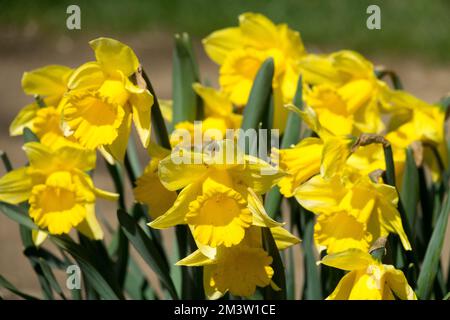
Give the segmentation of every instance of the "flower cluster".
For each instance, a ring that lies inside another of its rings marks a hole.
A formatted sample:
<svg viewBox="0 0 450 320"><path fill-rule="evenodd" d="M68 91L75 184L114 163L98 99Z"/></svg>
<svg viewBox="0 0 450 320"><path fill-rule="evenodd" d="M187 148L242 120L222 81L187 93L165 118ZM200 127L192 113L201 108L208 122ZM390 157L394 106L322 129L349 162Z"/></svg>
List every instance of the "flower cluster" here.
<svg viewBox="0 0 450 320"><path fill-rule="evenodd" d="M119 228L111 248L119 248L103 263L114 260L113 274L128 264L128 239L141 255L146 249L163 285L174 298L177 294L170 275L163 274L169 266L159 230L138 230L142 217L152 229L166 229L177 226L178 245L183 247L176 266L202 267L202 294L211 300L227 296L255 297L262 292L285 292L283 260L279 252L301 242L294 232L307 236L299 215L313 217L314 227L309 240L322 255L319 265L348 271L327 299L417 299L398 263L383 264L377 244L391 239L390 245L407 257L415 253L414 238L405 217L398 191L410 187L404 183L412 147L416 167L427 168L430 183L445 186L436 192L435 202L443 201L448 171L448 147L445 135L446 107L426 103L403 90L389 87L373 64L356 52L345 50L323 55L312 54L305 50L300 34L284 24L275 24L262 14L245 13L239 16L239 26L215 31L203 40L205 52L219 67L219 89L205 86L196 75L185 76L195 65L189 48L185 48L183 59L173 65L186 64L174 76L180 86L186 78L195 79L174 93L174 100L158 100L136 54L125 44L111 38L99 38L90 42L96 59L75 68L53 65L26 72L21 80L24 93L35 96L34 102L24 107L10 125L10 135L25 135L24 149L29 162L26 166L6 173L0 180L0 201L28 210L34 243L37 247L50 235L65 242L73 228L91 240L103 240L103 230L95 215L96 197L118 201ZM115 181L117 194L95 188L92 178L98 149ZM255 130L278 129L282 136L270 136L277 142L268 155L252 154L248 145L267 148L269 143L257 137L246 145L244 127ZM134 148L130 148L132 123L151 160L140 175ZM133 209L126 208L121 167L126 169L133 187ZM174 102L190 112L194 117L182 117ZM120 214L126 210L133 225L121 221ZM283 221L287 221L287 203L291 212L289 232ZM440 203L433 208L445 211L446 206ZM258 94L269 97L266 102L257 99ZM268 74L267 89L260 83ZM111 291L124 287L114 282ZM109 284L107 275L100 289ZM190 107L192 96L198 104ZM229 136L228 131L241 129ZM282 197L292 200L283 204ZM423 202L422 214L428 209ZM201 121L200 130L194 120ZM409 207L417 207L418 199ZM124 273L116 277L125 280Z"/></svg>

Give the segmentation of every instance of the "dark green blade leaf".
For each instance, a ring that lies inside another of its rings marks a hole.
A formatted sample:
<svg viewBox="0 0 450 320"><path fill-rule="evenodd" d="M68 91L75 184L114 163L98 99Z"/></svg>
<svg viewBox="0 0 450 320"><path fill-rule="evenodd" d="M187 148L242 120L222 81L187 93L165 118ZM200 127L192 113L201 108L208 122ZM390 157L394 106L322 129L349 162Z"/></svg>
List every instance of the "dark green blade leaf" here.
<svg viewBox="0 0 450 320"><path fill-rule="evenodd" d="M39 142L39 138L28 128L26 126L23 130L23 135L24 141L25 143L30 142Z"/></svg>
<svg viewBox="0 0 450 320"><path fill-rule="evenodd" d="M243 118L241 128L245 130L250 129L259 129L259 123L262 122L264 115L268 112L270 105L270 97L272 89L272 80L274 73L274 62L272 58L268 58L261 66L255 78L250 94L247 104L244 110Z"/></svg>
<svg viewBox="0 0 450 320"><path fill-rule="evenodd" d="M281 145L281 149L285 149L298 142L300 137L301 122L301 118L295 113L290 111L289 113L285 130L282 140ZM275 218L279 211L280 206L282 197L279 191L278 186L274 186L266 195L264 204L267 212L272 218ZM301 107L303 103L302 100L302 78L300 77L298 82L296 94L294 98L294 104Z"/></svg>
<svg viewBox="0 0 450 320"><path fill-rule="evenodd" d="M60 295L61 298L65 300L66 299L62 290L59 284L54 275L54 274L49 265L43 258L39 258L39 264L43 272L43 273L47 280L50 285L55 292Z"/></svg>
<svg viewBox="0 0 450 320"><path fill-rule="evenodd" d="M419 177L417 168L415 163L412 149L408 148L406 152L406 160L404 173L403 177L402 188L400 196L405 209L406 217L410 226L411 226L413 231L416 228L414 223L416 218L417 205L419 197Z"/></svg>
<svg viewBox="0 0 450 320"><path fill-rule="evenodd" d="M117 213L118 219L122 229L131 243L147 263L156 273L168 290L173 299L178 299L176 291L169 272L169 267L161 255L154 242L155 240L148 237L145 233L132 217L122 210L119 209Z"/></svg>
<svg viewBox="0 0 450 320"><path fill-rule="evenodd" d="M110 284L99 269L92 260L91 258L84 248L74 242L70 238L64 237L57 237L51 236L52 241L59 247L66 251L74 258L81 269L83 274L89 283L95 290L99 294L102 299L111 300L124 299L123 295L119 291L113 289L114 285Z"/></svg>
<svg viewBox="0 0 450 320"><path fill-rule="evenodd" d="M199 74L191 46L191 42L187 33L175 34L175 48L173 58L173 126L182 121L193 121L199 118L197 112L198 105L201 103L200 100L192 87L193 83L199 82Z"/></svg>
<svg viewBox="0 0 450 320"><path fill-rule="evenodd" d="M275 241L269 228L262 228L262 236L263 246L266 251L273 259L272 266L274 270L274 274L272 280L281 290L276 292L270 285L264 288L264 299L269 300L286 300L286 286L285 269L278 249L276 245Z"/></svg>
<svg viewBox="0 0 450 320"><path fill-rule="evenodd" d="M12 205L7 203L1 202L0 203L0 211L1 211L7 216L21 225L29 229L39 230L38 229L38 228L28 216L26 209L20 206Z"/></svg>
<svg viewBox="0 0 450 320"><path fill-rule="evenodd" d="M2 276L0 274L0 286L17 295L27 300L40 300L37 298L27 294L20 291L13 285Z"/></svg>
<svg viewBox="0 0 450 320"><path fill-rule="evenodd" d="M6 152L2 150L0 150L0 157L2 161L6 171L7 172L11 171L13 169L10 161L8 156Z"/></svg>
<svg viewBox="0 0 450 320"><path fill-rule="evenodd" d="M438 220L432 234L431 239L428 245L425 255L420 273L417 282L417 294L420 299L429 299L439 265L441 253L444 241L450 210L450 194L447 194L447 197L439 215Z"/></svg>
<svg viewBox="0 0 450 320"><path fill-rule="evenodd" d="M65 270L70 263L71 262L63 261L52 253L45 249L41 247L40 248L34 247L29 247L24 250L24 254L29 258L39 259L40 258L44 259L49 265L50 266L61 270Z"/></svg>
<svg viewBox="0 0 450 320"><path fill-rule="evenodd" d="M305 281L303 293L304 299L311 300L319 300L323 299L322 284L320 271L316 263L315 249L313 235L314 237L314 214L302 208L300 214L303 221L303 228L298 232L302 234L302 245L304 257L305 273ZM296 200L292 200L293 203Z"/></svg>
<svg viewBox="0 0 450 320"><path fill-rule="evenodd" d="M168 132L166 126L159 104L158 99L152 85L150 80L145 72L146 71L142 71L142 75L149 91L153 95L154 103L151 109L151 116L152 128L155 134L156 140L163 148L171 149L171 147Z"/></svg>

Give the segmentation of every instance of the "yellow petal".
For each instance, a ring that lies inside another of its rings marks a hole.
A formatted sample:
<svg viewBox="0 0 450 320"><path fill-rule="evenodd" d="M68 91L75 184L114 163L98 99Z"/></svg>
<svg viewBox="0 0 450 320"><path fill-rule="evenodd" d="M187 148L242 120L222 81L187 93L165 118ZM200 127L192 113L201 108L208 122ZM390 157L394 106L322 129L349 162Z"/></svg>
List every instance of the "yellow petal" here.
<svg viewBox="0 0 450 320"><path fill-rule="evenodd" d="M72 90L95 90L101 87L101 86L105 80L105 76L101 67L99 63L95 62L88 62L83 64L75 70L71 76L68 81L68 88Z"/></svg>
<svg viewBox="0 0 450 320"><path fill-rule="evenodd" d="M9 128L9 132L11 136L15 136L22 135L24 127L32 128L32 123L34 119L36 116L37 111L39 110L39 106L35 103L32 103L22 108L12 122Z"/></svg>
<svg viewBox="0 0 450 320"><path fill-rule="evenodd" d="M203 285L205 292L206 297L210 300L216 300L222 297L225 293L225 292L221 293L223 292L218 291L216 287L212 276L214 273L216 269L216 265L208 265L203 268Z"/></svg>
<svg viewBox="0 0 450 320"><path fill-rule="evenodd" d="M2 201L13 204L17 204L21 202L26 201L29 197L32 186L32 181L30 176L26 167L17 169L7 173L2 177L0 179L0 201Z"/></svg>
<svg viewBox="0 0 450 320"><path fill-rule="evenodd" d="M115 201L119 199L119 194L112 192L104 190L98 188L94 188L94 191L95 195L104 199L112 201Z"/></svg>
<svg viewBox="0 0 450 320"><path fill-rule="evenodd" d="M244 13L239 16L239 22L242 33L245 37L246 44L256 48L263 49L270 48L277 44L278 36L278 32L277 28L274 23L262 14L252 13Z"/></svg>
<svg viewBox="0 0 450 320"><path fill-rule="evenodd" d="M197 250L192 253L186 257L176 263L177 266L187 266L191 267L196 266L200 266L209 265L215 263L215 262L204 255L202 253L200 250Z"/></svg>
<svg viewBox="0 0 450 320"><path fill-rule="evenodd" d="M48 233L44 231L40 230L32 230L32 240L35 246L38 247L47 239L48 235Z"/></svg>
<svg viewBox="0 0 450 320"><path fill-rule="evenodd" d="M200 83L194 83L193 86L194 91L201 97L204 102L205 114L207 117L217 115L226 116L232 113L233 107L231 101L222 93L214 89L214 88L202 86Z"/></svg>
<svg viewBox="0 0 450 320"><path fill-rule="evenodd" d="M310 54L308 54L299 61L299 64L301 69L303 80L306 83L315 85L318 84L335 84L341 82L341 77L338 70L334 67L332 61L325 56Z"/></svg>
<svg viewBox="0 0 450 320"><path fill-rule="evenodd" d="M29 72L25 72L22 78L22 87L25 93L31 95L37 94L43 96L55 96L53 95L62 96L65 92L67 87L66 85L72 70L71 68L59 65L49 65Z"/></svg>
<svg viewBox="0 0 450 320"><path fill-rule="evenodd" d="M202 41L205 50L209 57L215 62L220 65L223 63L228 53L235 49L239 48L243 45L243 41L240 28L235 27L231 28L228 28L216 31L211 34Z"/></svg>
<svg viewBox="0 0 450 320"><path fill-rule="evenodd" d="M277 183L279 179L285 175L285 173L271 165L267 162L256 157L248 155L244 155L245 162L245 166L235 166L230 169L230 173L236 181L241 181L245 186L249 187L257 194L262 194L268 191L271 187Z"/></svg>
<svg viewBox="0 0 450 320"><path fill-rule="evenodd" d="M139 137L143 146L147 147L150 141L151 129L151 107L153 104L153 96L148 92L140 95L134 95L131 97L133 120L135 126Z"/></svg>
<svg viewBox="0 0 450 320"><path fill-rule="evenodd" d="M203 155L198 153L184 152L181 156L174 151L171 155L160 161L158 171L161 183L168 189L172 191L178 190L204 177L208 171L208 167L203 160ZM198 164L195 164L196 160Z"/></svg>
<svg viewBox="0 0 450 320"><path fill-rule="evenodd" d="M136 186L133 191L136 200L147 205L149 208L149 213L153 220L155 219L167 211L174 203L177 197L176 192L167 190L160 182L157 171L159 159L154 158L145 169L143 174L136 180Z"/></svg>
<svg viewBox="0 0 450 320"><path fill-rule="evenodd" d="M325 178L330 178L339 173L342 172L347 160L351 153L351 147L354 141L354 138L336 137L331 137L326 139L323 149L320 171L322 176Z"/></svg>
<svg viewBox="0 0 450 320"><path fill-rule="evenodd" d="M348 300L349 297L357 274L355 271L351 271L342 277L338 284L334 290L326 299L327 300Z"/></svg>
<svg viewBox="0 0 450 320"><path fill-rule="evenodd" d="M173 102L172 100L162 99L158 99L159 106L163 117L166 122L171 123L173 118Z"/></svg>
<svg viewBox="0 0 450 320"><path fill-rule="evenodd" d="M282 226L285 224L276 221L269 217L261 201L254 191L250 188L248 188L248 206L253 215L253 225L261 227L275 228L276 227Z"/></svg>
<svg viewBox="0 0 450 320"><path fill-rule="evenodd" d="M151 158L154 158L163 159L170 155L171 151L170 150L165 148L154 142L150 141L150 142L147 148L148 154Z"/></svg>
<svg viewBox="0 0 450 320"><path fill-rule="evenodd" d="M374 261L370 254L366 252L362 251L358 249L350 249L345 251L325 256L321 261L321 263L329 266L348 271L359 270L364 269L370 264L374 262Z"/></svg>
<svg viewBox="0 0 450 320"><path fill-rule="evenodd" d="M397 209L393 205L386 202L382 200L379 200L377 208L377 212L379 215L381 221L380 222L387 231L398 234L405 250L412 250L410 243L403 228L402 221L399 213Z"/></svg>
<svg viewBox="0 0 450 320"><path fill-rule="evenodd" d="M159 229L163 229L168 228L174 226L178 224L184 224L186 215L189 211L189 204L200 194L201 190L201 183L194 183L187 186L179 193L177 198L175 202L171 208L165 213L147 225L153 228Z"/></svg>
<svg viewBox="0 0 450 320"><path fill-rule="evenodd" d="M84 235L89 238L93 240L102 240L104 235L101 227L96 217L95 212L95 204L91 203L86 205L86 218L75 228L79 231Z"/></svg>
<svg viewBox="0 0 450 320"><path fill-rule="evenodd" d="M320 175L316 175L295 190L295 196L298 202L305 208L317 214L331 211L337 207L344 195L346 191L338 176L327 180L323 179Z"/></svg>
<svg viewBox="0 0 450 320"><path fill-rule="evenodd" d="M270 229L278 249L279 250L283 250L293 245L300 243L301 240L282 227L275 227Z"/></svg>
<svg viewBox="0 0 450 320"><path fill-rule="evenodd" d="M401 270L397 270L391 266L385 266L386 270L385 278L386 284L395 294L399 298L403 300L418 300L413 290L409 285L405 276Z"/></svg>
<svg viewBox="0 0 450 320"><path fill-rule="evenodd" d="M121 71L127 78L139 68L139 61L132 49L124 44L114 39L101 37L91 41L89 43L95 52L96 59L101 65L104 70L109 74L113 74L117 71Z"/></svg>
<svg viewBox="0 0 450 320"><path fill-rule="evenodd" d="M117 136L115 140L109 145L105 145L105 150L109 152L114 158L120 162L123 162L125 155L128 143L131 130L131 121L132 117L130 113L126 112L121 124L117 132Z"/></svg>

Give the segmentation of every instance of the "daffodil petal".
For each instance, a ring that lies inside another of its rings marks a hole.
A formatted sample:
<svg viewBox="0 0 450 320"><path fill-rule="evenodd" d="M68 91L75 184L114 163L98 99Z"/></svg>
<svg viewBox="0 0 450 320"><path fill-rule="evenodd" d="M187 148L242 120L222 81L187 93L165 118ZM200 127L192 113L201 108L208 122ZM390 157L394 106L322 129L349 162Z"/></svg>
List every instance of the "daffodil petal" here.
<svg viewBox="0 0 450 320"><path fill-rule="evenodd" d="M34 118L35 119L37 111L39 110L39 106L35 103L31 103L20 110L19 112L10 125L9 130L9 132L11 136L15 136L22 135L23 131L25 127L31 128Z"/></svg>
<svg viewBox="0 0 450 320"><path fill-rule="evenodd" d="M7 173L2 177L0 179L0 201L2 201L13 204L17 204L27 200L29 197L32 186L32 181L30 176L26 167L20 168Z"/></svg>
<svg viewBox="0 0 450 320"><path fill-rule="evenodd" d="M139 62L133 50L126 45L114 39L101 37L89 42L90 45L95 52L96 59L101 65L104 70L109 74L114 74L117 70L122 72L127 78L139 68Z"/></svg>
<svg viewBox="0 0 450 320"><path fill-rule="evenodd" d="M95 210L95 204L91 203L86 205L86 217L81 223L76 226L77 230L87 237L93 240L102 240L104 235L103 231L96 217Z"/></svg>
<svg viewBox="0 0 450 320"><path fill-rule="evenodd" d="M66 84L71 73L72 73L72 69L68 67L59 65L49 65L29 72L25 72L22 78L22 87L25 93L30 95L53 96L55 95L62 96L67 88Z"/></svg>
<svg viewBox="0 0 450 320"><path fill-rule="evenodd" d="M178 224L184 224L186 215L189 211L189 206L190 202L194 200L201 191L201 183L194 183L187 186L179 193L177 198L175 202L171 208L167 212L160 216L150 223L148 225L153 228L159 229L163 229L168 228L174 226Z"/></svg>
<svg viewBox="0 0 450 320"><path fill-rule="evenodd" d="M322 264L340 269L349 271L365 269L366 267L374 261L370 254L361 250L357 249L350 249L345 251L325 256L321 261Z"/></svg>

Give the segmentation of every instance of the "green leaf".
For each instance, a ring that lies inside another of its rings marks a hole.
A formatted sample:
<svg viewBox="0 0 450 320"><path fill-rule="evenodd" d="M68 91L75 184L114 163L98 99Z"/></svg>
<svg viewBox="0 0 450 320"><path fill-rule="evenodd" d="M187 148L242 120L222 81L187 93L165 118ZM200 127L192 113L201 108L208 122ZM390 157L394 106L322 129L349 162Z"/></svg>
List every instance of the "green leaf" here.
<svg viewBox="0 0 450 320"><path fill-rule="evenodd" d="M137 178L142 174L142 170L137 153L136 148L135 142L133 138L134 137L130 137L127 147L127 151L125 157L125 168L130 181L132 185L132 187L135 187Z"/></svg>
<svg viewBox="0 0 450 320"><path fill-rule="evenodd" d="M246 107L244 109L243 118L241 126L242 130L255 129L259 129L259 123L262 122L264 115L268 112L270 105L270 98L272 90L272 80L274 73L274 62L272 58L268 58L261 66L255 78Z"/></svg>
<svg viewBox="0 0 450 320"><path fill-rule="evenodd" d="M33 296L27 294L20 291L13 285L7 280L2 276L0 274L0 286L17 295L27 300L39 300L39 299Z"/></svg>
<svg viewBox="0 0 450 320"><path fill-rule="evenodd" d="M428 245L425 255L420 273L417 282L417 294L420 299L429 299L439 266L441 253L443 246L450 210L450 194L447 194L447 197L439 215L438 220L432 234L431 239Z"/></svg>
<svg viewBox="0 0 450 320"><path fill-rule="evenodd" d="M178 123L184 121L188 121L192 122L200 117L197 112L198 105L202 103L192 87L193 83L199 82L199 76L198 67L194 58L190 39L187 33L175 34L175 48L173 58L173 121L172 125L174 126Z"/></svg>
<svg viewBox="0 0 450 320"><path fill-rule="evenodd" d="M131 256L128 261L128 270L126 274L125 283L125 289L132 299L137 300L153 300L158 297L152 289L149 282L142 271Z"/></svg>
<svg viewBox="0 0 450 320"><path fill-rule="evenodd" d="M2 150L0 150L0 158L1 158L5 168L6 172L10 172L13 169L10 161L8 156L6 152Z"/></svg>
<svg viewBox="0 0 450 320"><path fill-rule="evenodd" d="M23 130L23 135L24 141L25 143L30 142L37 142L41 141L39 139L29 128L25 127Z"/></svg>
<svg viewBox="0 0 450 320"><path fill-rule="evenodd" d="M415 228L415 221L416 217L417 205L419 198L419 177L413 154L413 150L409 147L406 151L406 159L401 192L400 196L405 209L406 217L410 226L411 226L413 231Z"/></svg>
<svg viewBox="0 0 450 320"><path fill-rule="evenodd" d="M88 282L92 286L102 299L111 300L124 299L122 293L118 291L117 286L110 283L112 279L107 280L100 269L92 259L93 258L84 248L67 237L60 237L50 236L51 240L59 247L68 252L75 260L81 269L83 274ZM113 287L117 287L114 291Z"/></svg>
<svg viewBox="0 0 450 320"><path fill-rule="evenodd" d="M1 211L7 216L11 219L23 226L29 229L39 230L39 229L28 216L26 209L20 206L8 204L9 203L0 202L0 211Z"/></svg>
<svg viewBox="0 0 450 320"><path fill-rule="evenodd" d="M311 300L319 300L323 299L322 284L319 268L316 263L315 248L313 236L314 236L314 214L302 208L300 214L303 221L303 230L298 230L302 235L302 245L304 257L305 273L305 280L303 294L304 299Z"/></svg>
<svg viewBox="0 0 450 320"><path fill-rule="evenodd" d="M300 136L301 122L301 118L294 112L290 111L289 113L285 130L281 143L281 149L289 148L291 145L296 144L299 140ZM274 186L266 195L264 204L266 210L270 217L275 218L279 212L282 198L278 186ZM297 90L294 99L294 104L297 106L303 106L302 95L302 78L300 75L298 83Z"/></svg>
<svg viewBox="0 0 450 320"><path fill-rule="evenodd" d="M42 259L44 258L39 258L38 262L43 272L43 273L47 280L50 285L55 292L59 294L62 299L66 300L66 299L62 290L54 275L54 274L46 260Z"/></svg>
<svg viewBox="0 0 450 320"><path fill-rule="evenodd" d="M150 238L146 234L132 217L122 210L118 209L117 213L118 219L122 229L129 240L149 266L153 269L164 285L165 285L173 299L178 299L178 297L174 285L170 276L170 270L165 259L161 256L154 239Z"/></svg>
<svg viewBox="0 0 450 320"><path fill-rule="evenodd" d="M40 248L34 247L29 247L24 250L25 257L26 256L29 258L37 259L41 258L45 260L51 267L56 268L61 270L65 270L70 263L71 265L70 261L63 261L52 253L45 249L41 247Z"/></svg>
<svg viewBox="0 0 450 320"><path fill-rule="evenodd" d="M150 80L144 70L142 70L142 75L148 89L153 96L154 102L151 108L151 117L152 129L155 134L156 141L164 148L171 149L169 137L166 125L162 114L157 96L154 90Z"/></svg>
<svg viewBox="0 0 450 320"><path fill-rule="evenodd" d="M264 299L269 300L286 300L286 286L285 269L278 249L276 245L275 241L269 228L262 228L262 236L263 246L265 250L273 259L272 266L274 270L274 274L271 280L282 290L275 291L270 285L264 288Z"/></svg>
<svg viewBox="0 0 450 320"><path fill-rule="evenodd" d="M380 71L375 71L376 76L380 79L385 78L383 77L387 76L390 78L393 85L394 89L398 90L402 90L403 88L402 82L401 81L399 77L394 71L390 70L378 70Z"/></svg>

